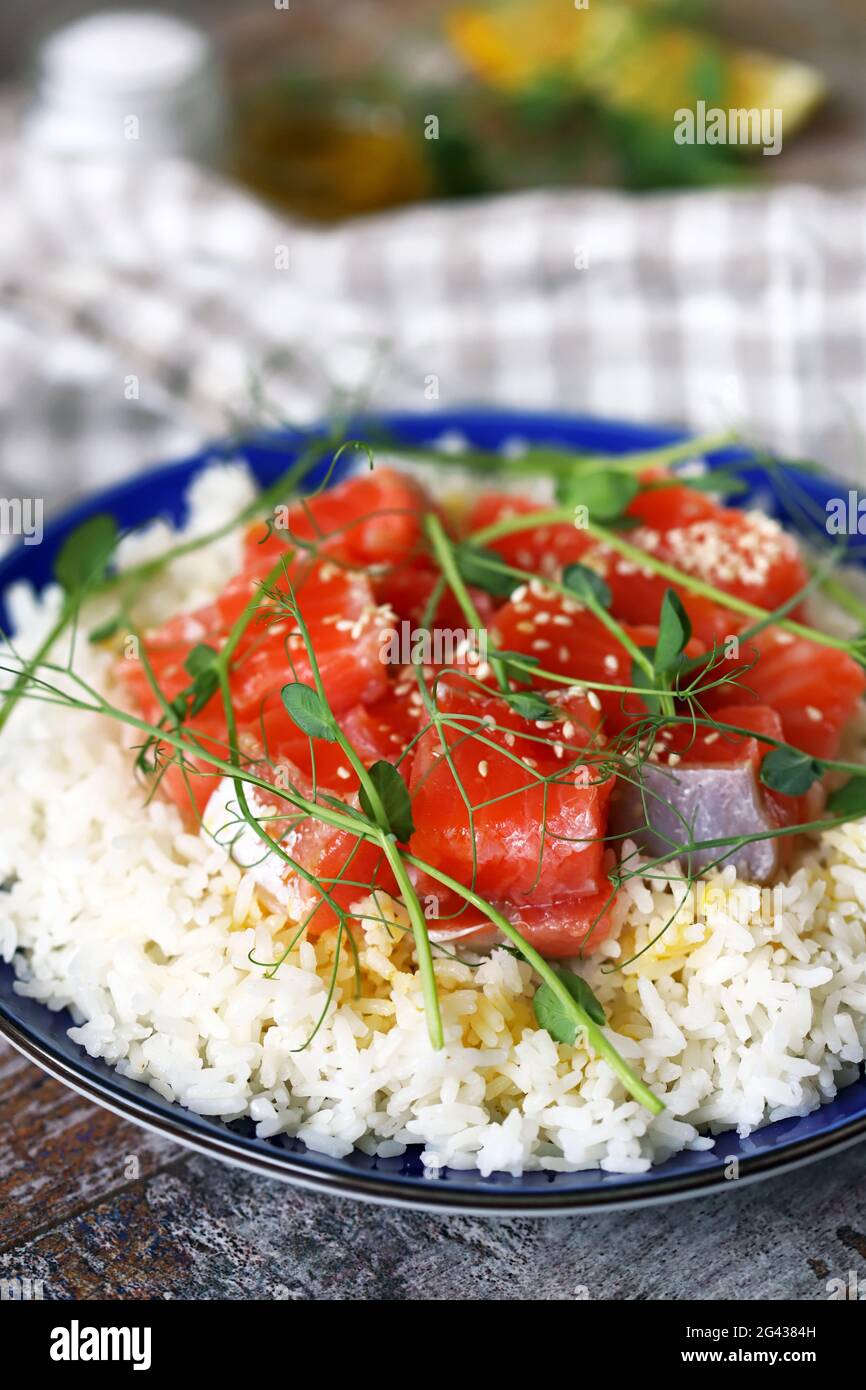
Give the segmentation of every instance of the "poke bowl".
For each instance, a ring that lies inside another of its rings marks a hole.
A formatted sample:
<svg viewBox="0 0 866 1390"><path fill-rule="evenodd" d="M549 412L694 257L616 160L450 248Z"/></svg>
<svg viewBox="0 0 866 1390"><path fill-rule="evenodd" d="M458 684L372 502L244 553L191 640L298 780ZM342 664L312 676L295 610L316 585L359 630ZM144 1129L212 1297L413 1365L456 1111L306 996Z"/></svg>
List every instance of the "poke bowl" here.
<svg viewBox="0 0 866 1390"><path fill-rule="evenodd" d="M426 1209L537 1214L626 1206L728 1188L835 1151L866 1134L866 824L859 534L827 525L850 492L820 469L776 463L729 439L559 415L467 410L362 418L343 428L258 436L153 470L85 501L0 561L4 645L0 734L6 804L0 817L0 1033L47 1071L102 1105L207 1154L315 1189Z"/></svg>

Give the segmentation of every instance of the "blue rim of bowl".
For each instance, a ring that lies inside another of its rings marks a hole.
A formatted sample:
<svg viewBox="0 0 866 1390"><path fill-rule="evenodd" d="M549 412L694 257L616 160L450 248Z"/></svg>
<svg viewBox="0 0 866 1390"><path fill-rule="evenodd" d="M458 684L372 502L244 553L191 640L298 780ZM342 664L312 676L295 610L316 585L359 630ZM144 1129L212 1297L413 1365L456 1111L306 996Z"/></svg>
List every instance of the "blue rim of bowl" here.
<svg viewBox="0 0 866 1390"><path fill-rule="evenodd" d="M564 1214L627 1208L716 1192L784 1172L847 1147L866 1137L866 1097L861 1113L834 1121L810 1135L742 1155L735 1152L736 1136L725 1135L731 1154L707 1154L706 1166L668 1176L664 1163L639 1175L606 1174L598 1186L557 1191L557 1179L575 1178L574 1173L528 1174L516 1179L501 1173L486 1179L447 1169L434 1176L388 1171L389 1159L364 1171L351 1167L346 1160L255 1139L164 1100L143 1084L119 1077L102 1062L69 1044L75 1059L71 1060L0 999L0 1033L23 1055L72 1089L128 1120L143 1125L195 1151L313 1190L427 1211L521 1215ZM152 499L168 489L175 497L167 512L175 523L183 517L182 495L192 477L211 463L243 456L260 478L274 475L316 431L294 431L219 444L194 456L158 467L81 502L50 523L37 550L20 546L0 561L0 621L6 625L5 592L12 581L26 577L39 588L50 579L51 559L66 533L96 511L110 508L124 525L139 525L154 515ZM520 438L614 452L655 447L687 438L685 431L558 414L464 409L434 414L391 413L374 417L373 426L397 443L428 443L457 431L479 447L499 448L507 438ZM828 496L848 487L785 465L784 476L819 510ZM753 499L790 518L793 512L769 489L766 471L758 462L745 474ZM740 448L720 450L710 458L714 466L754 456ZM737 1182L728 1181L728 1160L738 1158ZM371 424L359 419L349 432L361 435ZM854 545L856 558L866 559L866 546ZM786 1121L757 1132L765 1137ZM10 966L0 966L0 976L11 977ZM827 1105L804 1118L819 1118ZM536 1179L528 1191L525 1179Z"/></svg>

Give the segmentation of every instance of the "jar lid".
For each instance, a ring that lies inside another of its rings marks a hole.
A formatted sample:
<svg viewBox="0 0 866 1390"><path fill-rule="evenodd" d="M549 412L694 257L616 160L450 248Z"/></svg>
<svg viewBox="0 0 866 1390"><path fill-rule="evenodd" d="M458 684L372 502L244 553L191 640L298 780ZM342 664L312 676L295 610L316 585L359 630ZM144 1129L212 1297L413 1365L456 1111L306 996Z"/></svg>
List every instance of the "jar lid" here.
<svg viewBox="0 0 866 1390"><path fill-rule="evenodd" d="M222 102L212 43L202 30L167 13L119 10L95 13L65 26L47 38L36 56L36 88L25 121L25 136L40 148L66 152L208 156L221 126Z"/></svg>
<svg viewBox="0 0 866 1390"><path fill-rule="evenodd" d="M91 90L95 85L107 93L140 93L175 87L197 73L211 58L211 43L201 30L173 16L158 12L110 11L93 14L64 26L44 42L38 57L39 74L46 83Z"/></svg>

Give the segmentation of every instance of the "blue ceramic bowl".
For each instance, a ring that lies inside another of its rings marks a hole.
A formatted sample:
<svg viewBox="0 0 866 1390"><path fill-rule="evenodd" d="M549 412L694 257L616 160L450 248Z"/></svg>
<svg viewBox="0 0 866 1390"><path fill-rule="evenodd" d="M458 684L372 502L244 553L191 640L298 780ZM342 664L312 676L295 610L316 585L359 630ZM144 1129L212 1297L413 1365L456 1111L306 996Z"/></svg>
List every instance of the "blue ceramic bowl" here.
<svg viewBox="0 0 866 1390"><path fill-rule="evenodd" d="M225 1125L168 1103L145 1085L126 1079L73 1044L65 1034L71 1019L14 994L12 969L0 965L0 1032L37 1064L90 1099L197 1150L306 1187L422 1209L509 1214L570 1213L668 1200L725 1188L737 1157L740 1182L779 1172L841 1148L866 1135L866 1080L861 1079L813 1114L772 1124L744 1140L731 1133L720 1136L713 1151L683 1153L644 1174L532 1173L519 1177L445 1171L433 1178L424 1177L417 1150L397 1159L376 1159L357 1152L342 1160L308 1152L298 1140L257 1140L251 1124ZM3 596L10 583L23 578L40 587L50 580L52 559L65 535L94 511L111 511L124 528L138 525L158 514L183 522L185 491L194 474L225 455L245 457L261 485L274 481L306 438L287 434L214 449L193 458L161 467L84 501L46 528L42 545L18 548L0 563L0 622L7 624ZM433 415L389 414L374 424L405 443L430 443L446 432L458 432L479 448L496 449L515 438L613 453L650 448L682 438L682 432L567 416L496 411L463 410ZM803 528L821 525L828 499L848 495L846 486L789 466L768 470L751 457L744 476L750 490L749 500ZM729 450L712 456L713 466L746 456ZM858 559L866 560L866 539L853 539Z"/></svg>

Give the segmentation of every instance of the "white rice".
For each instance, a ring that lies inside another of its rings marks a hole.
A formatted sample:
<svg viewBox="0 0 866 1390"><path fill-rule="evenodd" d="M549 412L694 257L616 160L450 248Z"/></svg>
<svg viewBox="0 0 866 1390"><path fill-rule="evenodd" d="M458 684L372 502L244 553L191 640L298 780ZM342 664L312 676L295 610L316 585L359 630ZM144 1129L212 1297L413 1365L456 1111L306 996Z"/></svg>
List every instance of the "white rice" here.
<svg viewBox="0 0 866 1390"><path fill-rule="evenodd" d="M299 945L272 978L262 964L280 956L289 924L260 899L255 882L211 841L186 831L175 808L136 790L120 725L62 708L22 701L3 737L3 777L0 786L0 880L12 884L0 897L0 953L19 973L18 991L74 1015L71 1037L89 1052L196 1112L227 1119L250 1116L260 1136L297 1135L315 1150L343 1156L356 1146L385 1157L422 1143L426 1166L519 1172L534 1168L638 1172L682 1149L712 1147L712 1134L807 1114L856 1078L866 1043L866 822L829 832L774 895L737 881L731 868L714 880L711 899L677 881L631 880L618 903L622 929L609 954L581 965L607 1010L615 1045L667 1106L655 1120L627 1096L607 1064L533 1026L531 971L503 950L464 961L445 956L436 963L447 1042L441 1053L429 1046L420 989L400 908L384 900L396 927L367 919L359 945L363 989L356 999L350 958L341 961L335 996L323 1025L304 1049L324 1005L333 957L333 938ZM150 622L211 598L239 561L239 538L234 534L171 566L148 595ZM242 468L209 470L192 491L191 529L203 533L234 514L252 492ZM32 650L56 609L58 594L17 592L14 606L21 647ZM79 640L75 667L97 686L105 686L112 657ZM175 536L163 527L124 543L127 561L157 553Z"/></svg>

